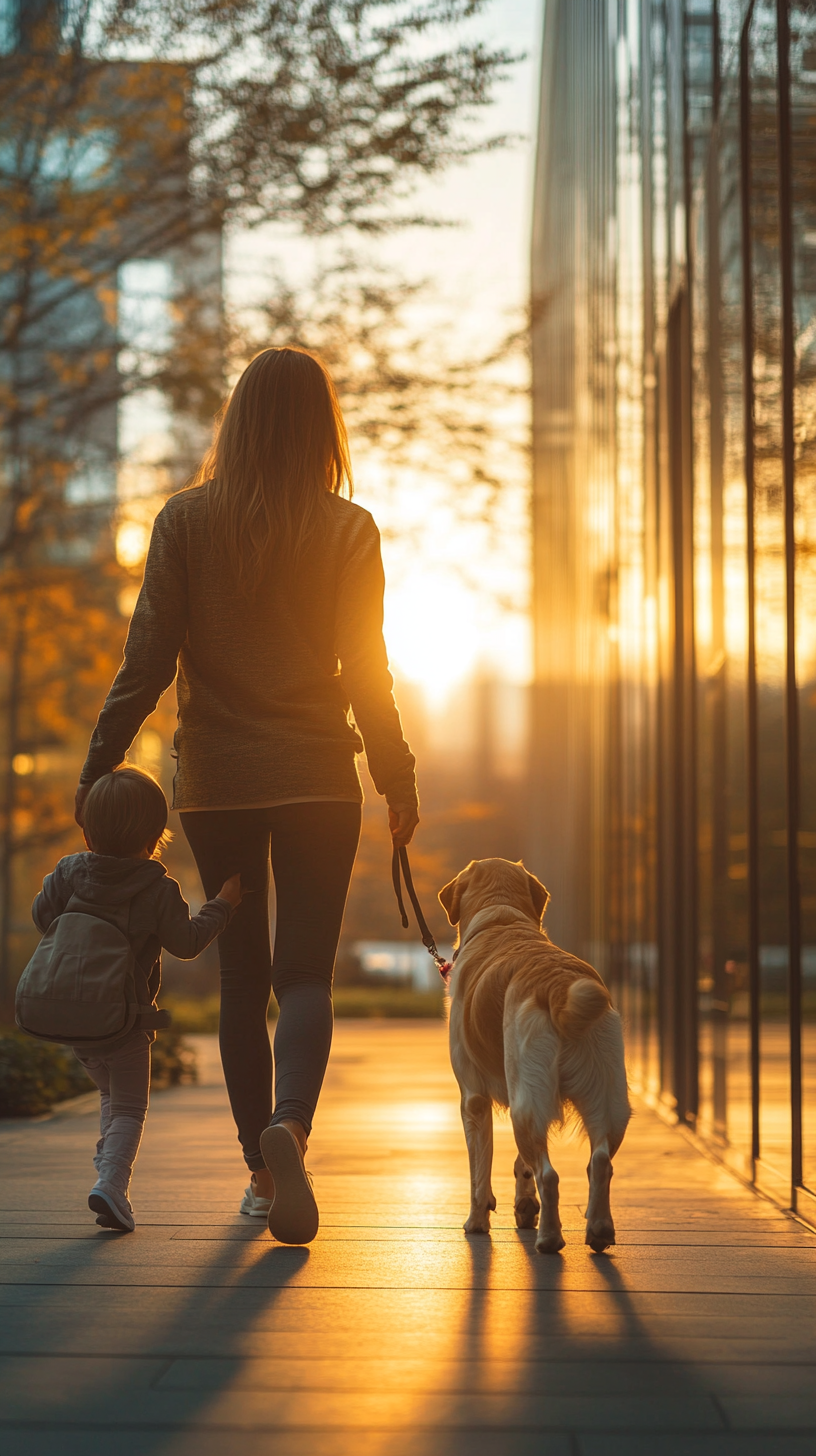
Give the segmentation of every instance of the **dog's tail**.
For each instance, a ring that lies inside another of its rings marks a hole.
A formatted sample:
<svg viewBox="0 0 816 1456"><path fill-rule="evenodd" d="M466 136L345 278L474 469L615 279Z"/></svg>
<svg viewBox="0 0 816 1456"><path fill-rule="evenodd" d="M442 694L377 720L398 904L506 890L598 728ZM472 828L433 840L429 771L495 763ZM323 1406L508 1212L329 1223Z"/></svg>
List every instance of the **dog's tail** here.
<svg viewBox="0 0 816 1456"><path fill-rule="evenodd" d="M550 1016L559 1034L569 1038L581 1037L611 1006L611 999L607 988L599 981L586 977L581 977L570 984L564 1001L558 1006L550 1005Z"/></svg>

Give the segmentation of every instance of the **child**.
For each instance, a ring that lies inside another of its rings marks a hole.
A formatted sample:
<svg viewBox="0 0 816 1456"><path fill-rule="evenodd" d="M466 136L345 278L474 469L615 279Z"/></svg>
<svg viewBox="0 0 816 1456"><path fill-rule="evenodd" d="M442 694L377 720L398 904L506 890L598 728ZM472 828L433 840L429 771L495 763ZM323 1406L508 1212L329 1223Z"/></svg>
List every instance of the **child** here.
<svg viewBox="0 0 816 1456"><path fill-rule="evenodd" d="M238 874L225 881L217 897L206 902L198 914L192 916L178 886L156 857L167 840L167 803L161 788L150 775L131 766L115 770L95 782L84 803L83 830L89 852L65 856L45 879L31 909L37 928L45 933L75 896L75 905L124 927L140 972L145 1024L154 1026L161 1015L155 1005L160 985L162 947L180 959L194 959L225 929L243 896ZM94 1161L99 1176L87 1200L100 1226L129 1232L136 1228L128 1191L148 1107L151 1045L156 1031L142 1028L138 1023L118 1040L100 1047L74 1047L75 1053L101 1092L101 1132Z"/></svg>

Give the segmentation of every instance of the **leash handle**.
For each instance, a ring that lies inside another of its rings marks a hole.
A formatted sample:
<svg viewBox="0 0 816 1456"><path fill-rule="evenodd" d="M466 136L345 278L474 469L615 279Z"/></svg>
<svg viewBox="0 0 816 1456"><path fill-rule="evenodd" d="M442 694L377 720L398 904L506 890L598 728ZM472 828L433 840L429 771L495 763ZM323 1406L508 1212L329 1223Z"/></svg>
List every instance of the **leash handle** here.
<svg viewBox="0 0 816 1456"><path fill-rule="evenodd" d="M392 880L400 914L403 928L408 929L409 921L405 908L402 894L399 849L394 845L392 856Z"/></svg>
<svg viewBox="0 0 816 1456"><path fill-rule="evenodd" d="M392 879L403 928L408 928L409 922L403 901L401 879L403 878L415 915L423 944L433 959L442 977L446 982L450 974L451 966L441 955L423 914L414 886L406 847L394 846L392 856Z"/></svg>

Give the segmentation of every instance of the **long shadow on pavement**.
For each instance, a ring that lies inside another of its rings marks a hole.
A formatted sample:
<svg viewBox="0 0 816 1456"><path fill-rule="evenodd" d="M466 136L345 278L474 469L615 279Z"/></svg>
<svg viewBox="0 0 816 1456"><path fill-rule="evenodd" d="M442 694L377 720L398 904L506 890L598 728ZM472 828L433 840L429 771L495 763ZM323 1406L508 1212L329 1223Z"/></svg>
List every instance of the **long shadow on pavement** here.
<svg viewBox="0 0 816 1456"><path fill-rule="evenodd" d="M51 1352L64 1382L66 1358L76 1358L77 1376L74 1389L60 1389L48 1379L55 1369L43 1347L42 1313L44 1301L34 1296L28 1304L15 1304L17 1350L33 1350L30 1360L21 1355L19 1399L5 1402L0 1422L4 1456L54 1454L54 1434L59 1432L59 1456L111 1449L147 1456L165 1449L173 1431L194 1430L214 1400L220 1398L234 1379L235 1358L246 1356L246 1335L274 1306L309 1259L309 1250L273 1245L243 1268L235 1267L247 1257L244 1247L269 1238L265 1229L236 1238L206 1240L212 1251L204 1269L198 1263L189 1284L151 1284L144 1264L126 1266L136 1276L132 1282L117 1283L109 1260L114 1248L133 1249L130 1236L109 1235L72 1241L69 1279L49 1282L44 1297L63 1312L68 1301L75 1304L78 1333L84 1318L94 1324L95 1307L103 1306L110 1329L112 1303L121 1309L121 1329L132 1319L141 1331L138 1353L112 1355L102 1347L92 1353L86 1340L73 1353L65 1336L65 1318ZM204 1369L206 1380L168 1389L161 1384L165 1373L187 1357ZM99 1282L98 1254L104 1250L104 1278ZM55 1300L55 1287L69 1295ZM192 1284L197 1272L206 1282Z"/></svg>

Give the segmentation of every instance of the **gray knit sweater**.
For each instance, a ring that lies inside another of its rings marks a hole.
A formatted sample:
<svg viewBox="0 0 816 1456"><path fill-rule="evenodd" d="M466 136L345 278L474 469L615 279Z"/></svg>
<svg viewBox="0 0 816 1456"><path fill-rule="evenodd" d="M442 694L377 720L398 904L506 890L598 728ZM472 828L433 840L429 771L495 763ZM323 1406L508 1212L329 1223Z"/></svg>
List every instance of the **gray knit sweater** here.
<svg viewBox="0 0 816 1456"><path fill-rule="evenodd" d="M214 549L207 519L207 485L173 495L155 521L142 587L128 633L123 662L100 713L80 780L89 784L121 763L140 728L177 674L178 726L174 743L177 760L173 804L180 810L252 806L302 798L362 800L355 755L365 749L375 787L392 804L410 804L416 797L414 758L405 740L394 701L382 630L384 579L377 528L368 511L327 492L326 524L296 569L273 564L250 598L239 589L222 553ZM348 719L351 705L357 729Z"/></svg>

